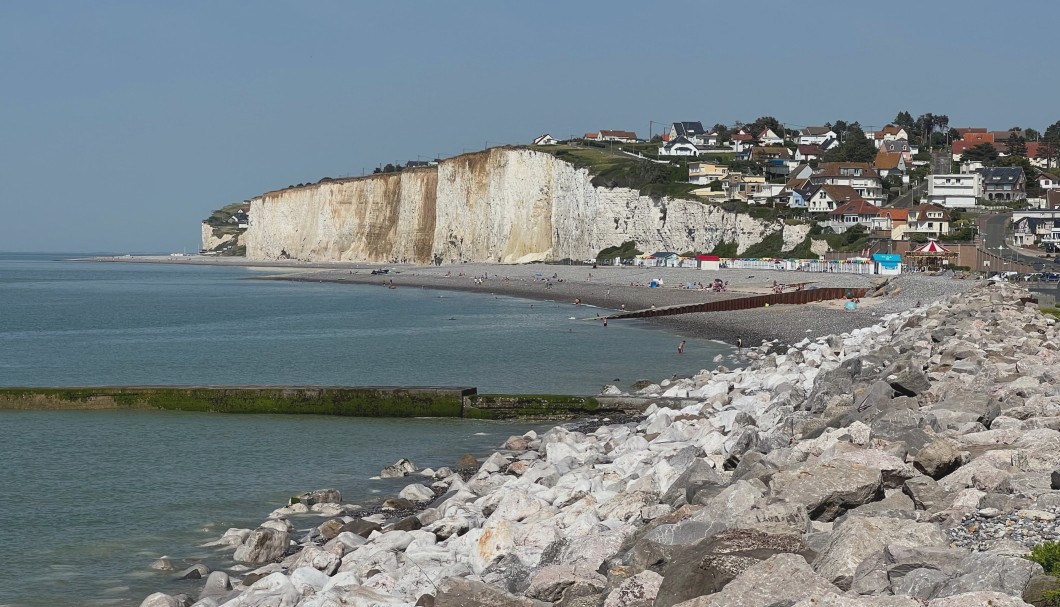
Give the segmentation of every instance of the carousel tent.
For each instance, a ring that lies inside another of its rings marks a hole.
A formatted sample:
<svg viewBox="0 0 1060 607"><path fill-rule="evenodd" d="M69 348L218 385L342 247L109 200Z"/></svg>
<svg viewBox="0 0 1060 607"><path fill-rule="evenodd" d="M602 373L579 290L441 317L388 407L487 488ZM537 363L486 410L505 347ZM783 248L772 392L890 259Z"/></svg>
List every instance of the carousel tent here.
<svg viewBox="0 0 1060 607"><path fill-rule="evenodd" d="M906 256L915 266L926 268L938 268L944 265L952 263L957 258L957 253L944 247L934 240L930 240L929 242L909 252Z"/></svg>

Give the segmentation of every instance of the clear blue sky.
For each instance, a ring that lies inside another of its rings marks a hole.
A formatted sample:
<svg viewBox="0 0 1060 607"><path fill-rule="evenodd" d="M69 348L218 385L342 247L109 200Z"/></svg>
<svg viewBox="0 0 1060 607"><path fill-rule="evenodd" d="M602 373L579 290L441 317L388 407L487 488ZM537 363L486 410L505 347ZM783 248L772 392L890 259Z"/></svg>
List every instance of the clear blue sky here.
<svg viewBox="0 0 1060 607"><path fill-rule="evenodd" d="M0 2L0 251L167 251L198 248L199 221L221 205L294 183L358 173L389 162L449 155L495 143L525 143L543 131L561 137L602 128L648 131L650 121L699 120L710 125L771 115L792 126L844 119L882 126L900 110L948 114L952 125L1043 128L1060 118L1057 37L1060 6L1055 2L901 1L867 3L843 1L677 2L576 1L476 2L68 1Z"/></svg>

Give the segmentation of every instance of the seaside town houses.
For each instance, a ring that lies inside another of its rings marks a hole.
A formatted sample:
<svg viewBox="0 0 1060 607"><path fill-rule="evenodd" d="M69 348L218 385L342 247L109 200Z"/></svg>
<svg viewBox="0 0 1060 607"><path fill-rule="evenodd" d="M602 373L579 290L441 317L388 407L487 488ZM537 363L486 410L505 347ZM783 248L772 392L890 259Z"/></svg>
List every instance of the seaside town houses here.
<svg viewBox="0 0 1060 607"><path fill-rule="evenodd" d="M973 237L968 213L1007 205L1025 215L1014 218L1017 243L1060 248L1060 128L1060 121L1050 127L1048 137L1032 129L991 130L980 127L948 128L948 117L925 114L915 120L901 111L894 123L862 129L858 123L839 122L807 126L788 126L770 117L728 126L695 120L671 122L643 141L631 130L600 130L585 134L582 144L657 163L687 170L687 195L711 204L737 203L783 209L795 221L810 221L837 234L858 225L874 240L917 240ZM542 135L533 144L547 146L560 143L548 135Z"/></svg>

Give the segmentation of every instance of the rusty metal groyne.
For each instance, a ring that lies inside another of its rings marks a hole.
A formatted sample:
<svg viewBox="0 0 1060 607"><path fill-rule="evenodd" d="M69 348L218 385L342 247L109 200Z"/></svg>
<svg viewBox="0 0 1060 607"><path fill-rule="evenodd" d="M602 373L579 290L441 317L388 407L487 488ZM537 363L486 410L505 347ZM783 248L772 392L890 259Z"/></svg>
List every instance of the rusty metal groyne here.
<svg viewBox="0 0 1060 607"><path fill-rule="evenodd" d="M690 304L684 304L616 313L605 318L610 320L636 318L647 318L706 312L716 312L751 309L780 304L803 304L820 301L865 297L868 288L838 288L830 287L763 295L736 298L718 301Z"/></svg>

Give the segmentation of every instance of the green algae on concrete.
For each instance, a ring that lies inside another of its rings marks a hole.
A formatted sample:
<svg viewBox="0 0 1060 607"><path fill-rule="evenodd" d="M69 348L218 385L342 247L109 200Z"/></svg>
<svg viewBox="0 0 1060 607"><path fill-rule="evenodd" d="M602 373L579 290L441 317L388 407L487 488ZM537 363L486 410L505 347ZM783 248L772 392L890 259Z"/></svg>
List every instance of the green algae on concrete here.
<svg viewBox="0 0 1060 607"><path fill-rule="evenodd" d="M0 409L151 409L227 413L308 414L371 417L461 417L464 395L475 393L473 388L307 387L152 387L0 388Z"/></svg>

